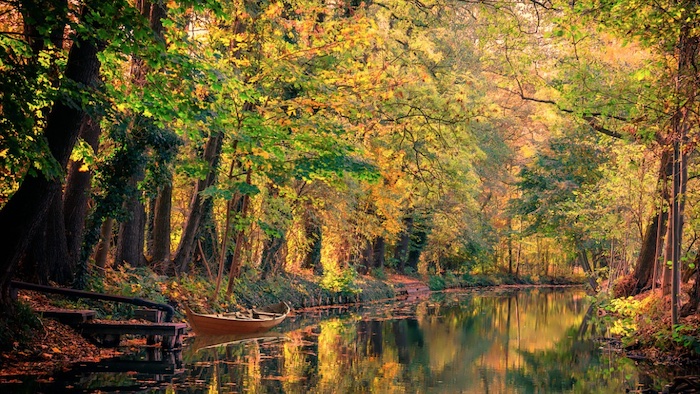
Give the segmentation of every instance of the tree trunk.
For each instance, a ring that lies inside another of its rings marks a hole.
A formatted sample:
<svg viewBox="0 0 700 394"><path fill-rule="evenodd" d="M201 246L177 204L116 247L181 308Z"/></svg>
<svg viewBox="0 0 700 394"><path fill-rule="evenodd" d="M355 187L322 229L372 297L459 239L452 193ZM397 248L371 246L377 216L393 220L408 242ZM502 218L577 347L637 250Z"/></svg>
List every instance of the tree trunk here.
<svg viewBox="0 0 700 394"><path fill-rule="evenodd" d="M71 283L73 276L73 268L67 264L68 254L63 217L60 189L54 194L45 218L40 225L35 234L26 255L22 261L20 270L24 275L24 279L41 284L46 284L50 281L54 281L62 285L67 285Z"/></svg>
<svg viewBox="0 0 700 394"><path fill-rule="evenodd" d="M373 245L371 241L367 239L362 238L361 241L363 245L359 256L359 260L357 266L357 270L359 274L368 274L369 270L373 264Z"/></svg>
<svg viewBox="0 0 700 394"><path fill-rule="evenodd" d="M36 176L27 175L16 192L0 211L0 250L4 250L0 255L0 306L10 306L11 298L9 283L20 260L25 254L31 240L45 216L53 197L60 193L61 185L58 179L47 179L45 174L40 171ZM61 168L65 168L78 136L84 112L70 103L60 99L55 102L47 120L44 136L53 157ZM93 43L77 37L69 53L64 79L91 88L99 70L98 47Z"/></svg>
<svg viewBox="0 0 700 394"><path fill-rule="evenodd" d="M408 267L412 268L416 273L418 269L418 265L422 251L426 243L428 235L425 231L419 230L414 234L416 241L412 246L409 251L406 263Z"/></svg>
<svg viewBox="0 0 700 394"><path fill-rule="evenodd" d="M672 276L673 272L672 267L667 263L673 261L673 241L672 237L673 231L673 212L670 212L667 228L667 233L670 235L665 239L664 252L662 265L662 276L661 283L662 295L666 296L671 293L672 281Z"/></svg>
<svg viewBox="0 0 700 394"><path fill-rule="evenodd" d="M245 230L243 228L239 228L236 233L235 243L236 242L229 272L229 280L226 294L231 295L233 288L233 279L239 277L242 264L242 256L244 241ZM247 218L248 208L250 201L250 194L244 194L241 199L241 203L237 206L236 211L237 216L244 220ZM251 183L251 171L249 168L246 175L246 182L249 186Z"/></svg>
<svg viewBox="0 0 700 394"><path fill-rule="evenodd" d="M383 267L385 263L386 243L385 238L380 236L376 238L373 247L373 251L372 266L375 268L379 268Z"/></svg>
<svg viewBox="0 0 700 394"><path fill-rule="evenodd" d="M283 258L285 254L283 248L286 242L285 233L284 232L278 237L273 237L265 239L263 246L261 266L262 277L266 278L271 276L278 272L282 267L284 263L284 259Z"/></svg>
<svg viewBox="0 0 700 394"><path fill-rule="evenodd" d="M193 261L202 263L218 261L218 253L217 249L218 245L218 233L213 210L214 205L212 199L206 199L203 203L204 214L200 222L199 230L195 238L197 243L197 248L194 256Z"/></svg>
<svg viewBox="0 0 700 394"><path fill-rule="evenodd" d="M47 218L41 222L31 243L27 254L21 263L20 272L24 273L25 279L45 284L51 279L62 284L68 284L72 277L72 271L67 252L65 229L61 223L63 219L60 203L62 197L60 190L56 190L50 198L50 209L46 212ZM20 3L20 10L23 16L24 28L24 34L34 56L33 62L38 62L38 58L41 52L46 49L49 42L58 50L62 49L66 19L68 9L66 0L50 1L43 1L25 0ZM59 72L57 64L53 63L48 75L54 88L59 88ZM41 110L43 116L47 116L51 108L47 107ZM30 71L26 77L34 78L38 75Z"/></svg>
<svg viewBox="0 0 700 394"><path fill-rule="evenodd" d="M143 165L139 164L138 168L135 168L129 181L135 194L127 198L125 205L125 211L131 213L131 218L120 224L115 262L116 266L126 262L139 267L147 262L144 256L146 218L145 208L141 200L141 193L138 188L138 184L143 180L145 175ZM162 39L163 31L162 19L166 17L167 12L164 5L159 2L152 2L145 0L137 0L136 7L142 15L149 20L149 25L155 34ZM130 73L132 83L135 89L143 89L146 84L146 79L149 69L144 60L138 57L132 57ZM132 122L131 135L140 133L140 119L136 119ZM147 153L140 145L135 143L136 147L131 149L143 149L143 156ZM143 116L137 114L137 118Z"/></svg>
<svg viewBox="0 0 700 394"><path fill-rule="evenodd" d="M94 260L96 266L103 269L106 267L106 263L109 250L112 238L112 232L114 221L115 220L111 218L106 218L103 222L101 226L100 233L100 240L96 248Z"/></svg>
<svg viewBox="0 0 700 394"><path fill-rule="evenodd" d="M145 263L145 258L143 253L145 238L144 232L146 221L146 216L145 209L139 197L140 193L136 193L128 198L125 204L126 210L131 213L131 218L120 224L114 264L118 266L124 263L127 263L133 266L143 266ZM140 177L131 179L133 189L137 189L136 185Z"/></svg>
<svg viewBox="0 0 700 394"><path fill-rule="evenodd" d="M626 296L638 294L643 291L652 287L655 265L659 250L657 239L657 235L664 238L668 218L668 214L665 210L656 214L651 223L647 228L637 260L634 271L631 277L632 285L625 288L620 288L615 292L620 296ZM663 148L660 163L660 167L657 184L662 185L672 173L671 158L671 152Z"/></svg>
<svg viewBox="0 0 700 394"><path fill-rule="evenodd" d="M695 281L693 286L688 292L689 298L688 302L681 308L680 313L682 317L688 316L692 314L697 313L700 305L700 253L695 255L696 256L693 262L695 267L693 270L695 277Z"/></svg>
<svg viewBox="0 0 700 394"><path fill-rule="evenodd" d="M164 185L156 200L154 212L153 235L153 253L152 258L153 263L167 263L170 258L170 217L172 202L172 184L169 183Z"/></svg>
<svg viewBox="0 0 700 394"><path fill-rule="evenodd" d="M203 160L208 164L209 170L205 178L197 181L193 194L183 233L173 259L173 263L176 271L181 272L185 270L187 263L192 260L196 245L196 235L198 234L201 220L205 213L205 204L201 192L212 185L215 180L219 162L219 157L221 152L223 139L223 133L217 132L211 135L206 143L203 156Z"/></svg>
<svg viewBox="0 0 700 394"><path fill-rule="evenodd" d="M70 267L77 267L79 263L88 206L92 175L91 171L82 171L81 168L84 164L81 160L71 163L63 199L63 208L68 258ZM101 131L99 120L89 116L85 116L81 124L80 137L92 148L95 155L97 154L99 145L99 138ZM96 79L95 83L99 83Z"/></svg>
<svg viewBox="0 0 700 394"><path fill-rule="evenodd" d="M46 48L45 37L59 50L62 48L64 36L64 29L67 21L68 9L68 2L64 0L22 0L18 3L23 18L25 39L35 55Z"/></svg>

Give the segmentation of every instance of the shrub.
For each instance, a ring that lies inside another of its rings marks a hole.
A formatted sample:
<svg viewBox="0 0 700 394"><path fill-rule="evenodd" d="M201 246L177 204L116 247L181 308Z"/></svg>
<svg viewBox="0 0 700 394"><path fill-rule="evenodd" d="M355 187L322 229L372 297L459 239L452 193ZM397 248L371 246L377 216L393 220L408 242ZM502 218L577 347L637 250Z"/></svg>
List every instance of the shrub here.
<svg viewBox="0 0 700 394"><path fill-rule="evenodd" d="M0 351L6 351L25 346L31 339L36 331L42 327L41 322L28 305L16 302L11 313L4 312L0 317Z"/></svg>
<svg viewBox="0 0 700 394"><path fill-rule="evenodd" d="M435 275L430 275L428 279L428 286L431 290L436 291L445 289L445 281L442 277Z"/></svg>
<svg viewBox="0 0 700 394"><path fill-rule="evenodd" d="M387 275L384 269L384 267L379 267L372 269L371 273L373 277L381 280L385 280L387 279Z"/></svg>
<svg viewBox="0 0 700 394"><path fill-rule="evenodd" d="M321 286L325 289L329 291L346 295L353 295L362 291L356 286L355 281L357 277L357 272L351 267L339 271L338 272L330 270L326 271L321 281Z"/></svg>

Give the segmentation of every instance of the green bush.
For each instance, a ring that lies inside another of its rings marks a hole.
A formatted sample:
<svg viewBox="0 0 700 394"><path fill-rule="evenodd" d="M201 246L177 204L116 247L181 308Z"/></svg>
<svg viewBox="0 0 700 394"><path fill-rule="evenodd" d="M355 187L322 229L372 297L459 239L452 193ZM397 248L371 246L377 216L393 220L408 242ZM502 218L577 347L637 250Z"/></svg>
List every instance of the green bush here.
<svg viewBox="0 0 700 394"><path fill-rule="evenodd" d="M41 322L28 305L18 302L13 305L11 313L4 311L0 318L0 351L8 351L17 348L24 347L31 339L34 335L35 331L39 330L42 326Z"/></svg>
<svg viewBox="0 0 700 394"><path fill-rule="evenodd" d="M321 286L328 291L335 293L340 293L344 295L353 295L362 291L356 285L357 272L351 267L348 268L344 269L339 272L327 271L321 281Z"/></svg>
<svg viewBox="0 0 700 394"><path fill-rule="evenodd" d="M465 287L483 287L494 286L498 283L491 277L482 274L472 275L466 272L462 277L462 281Z"/></svg>
<svg viewBox="0 0 700 394"><path fill-rule="evenodd" d="M434 275L430 275L428 279L428 286L431 290L436 291L443 290L446 288L446 284L444 279L440 276Z"/></svg>
<svg viewBox="0 0 700 394"><path fill-rule="evenodd" d="M385 280L387 279L387 275L384 269L384 267L378 267L373 269L372 270L371 275L375 278L379 279L380 280Z"/></svg>

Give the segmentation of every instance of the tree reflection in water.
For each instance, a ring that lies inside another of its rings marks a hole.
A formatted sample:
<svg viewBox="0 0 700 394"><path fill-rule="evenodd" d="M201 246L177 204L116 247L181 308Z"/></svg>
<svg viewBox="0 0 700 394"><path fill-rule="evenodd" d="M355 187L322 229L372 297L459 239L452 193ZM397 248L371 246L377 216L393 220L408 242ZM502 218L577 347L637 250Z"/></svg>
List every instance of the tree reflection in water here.
<svg viewBox="0 0 700 394"><path fill-rule="evenodd" d="M142 373L114 373L100 364L81 372L80 367L59 375L48 385L35 382L13 387L13 392L52 392L53 388L71 388L77 392L128 390L138 387L147 392L174 393L435 393L606 393L645 388L659 390L676 375L689 372L664 370L657 367L636 365L630 360L619 356L603 342L592 340L598 333L582 290L536 288L522 291L453 292L434 294L419 300L398 301L347 308L328 309L289 317L276 331L258 337L218 338L197 338L182 351L182 359L131 361L129 365L138 365Z"/></svg>
<svg viewBox="0 0 700 394"><path fill-rule="evenodd" d="M215 370L210 364L215 353L221 365L217 382L236 391L274 393L280 392L345 393L379 392L383 393L468 392L482 393L579 392L622 392L626 389L636 389L639 381L659 387L665 382L648 382L647 375L640 375L633 363L592 340L592 326L586 317L588 305L583 291L540 288L513 292L463 293L441 293L418 301L389 303L341 311L332 317L299 315L282 328L287 338L283 343L259 343L255 341L198 352L185 361L200 368L191 369L190 375L212 382Z"/></svg>

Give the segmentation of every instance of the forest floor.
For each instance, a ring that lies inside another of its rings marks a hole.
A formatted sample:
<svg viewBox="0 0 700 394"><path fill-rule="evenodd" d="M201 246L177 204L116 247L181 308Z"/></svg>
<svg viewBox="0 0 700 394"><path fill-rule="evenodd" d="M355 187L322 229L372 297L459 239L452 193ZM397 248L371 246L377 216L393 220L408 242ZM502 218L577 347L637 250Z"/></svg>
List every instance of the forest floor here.
<svg viewBox="0 0 700 394"><path fill-rule="evenodd" d="M11 351L0 354L0 383L12 383L18 376L34 375L45 376L69 366L76 362L98 361L103 359L119 355L122 353L112 348L99 348L91 343L72 328L53 319L39 318L42 327L34 332L30 341L21 346L17 343L15 348ZM21 291L19 295L19 300L30 305L33 310L49 308L50 302L46 296L37 293Z"/></svg>
<svg viewBox="0 0 700 394"><path fill-rule="evenodd" d="M699 353L700 355L700 314L680 317L678 324L672 330L671 317L671 302L670 295L663 296L660 289L643 292L631 298L638 303L636 314L634 318L634 336L630 338L621 337L620 347L622 352L629 358L639 361L647 361L655 364L676 365L700 365ZM688 302L688 293L693 283L684 283L679 295L681 305Z"/></svg>

